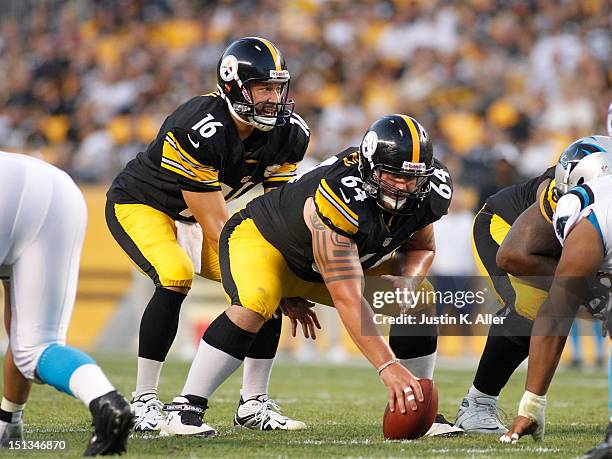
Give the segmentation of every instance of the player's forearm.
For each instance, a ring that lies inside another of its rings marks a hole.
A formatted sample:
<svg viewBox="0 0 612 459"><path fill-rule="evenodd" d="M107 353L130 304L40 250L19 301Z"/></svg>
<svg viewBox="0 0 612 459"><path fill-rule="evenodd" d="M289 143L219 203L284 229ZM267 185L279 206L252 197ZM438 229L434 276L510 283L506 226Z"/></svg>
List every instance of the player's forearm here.
<svg viewBox="0 0 612 459"><path fill-rule="evenodd" d="M583 282L579 279L571 277L556 277L550 290L548 298L544 301L540 308L532 329L532 336L530 342L529 360L526 390L539 395L545 395L552 380L577 310L581 302Z"/></svg>
<svg viewBox="0 0 612 459"><path fill-rule="evenodd" d="M360 351L375 368L379 368L383 363L387 362L395 357L386 341L380 334L374 322L372 311L369 305L355 301L341 301L333 302L345 327L351 338Z"/></svg>
<svg viewBox="0 0 612 459"><path fill-rule="evenodd" d="M217 254L219 250L219 242L220 234L224 226L228 219L228 213L222 193L219 191L200 193L196 193L183 191L183 197L194 217L201 227L207 243Z"/></svg>
<svg viewBox="0 0 612 459"><path fill-rule="evenodd" d="M538 395L545 395L547 392L559 362L567 337L565 336L532 336L530 342L530 350L529 354L527 379L525 389L528 391Z"/></svg>
<svg viewBox="0 0 612 459"><path fill-rule="evenodd" d="M205 216L200 216L198 219L198 215L194 214L196 219L202 228L203 233L206 244L214 250L218 255L219 249L219 244L220 234L226 221L222 218L214 220L210 219Z"/></svg>

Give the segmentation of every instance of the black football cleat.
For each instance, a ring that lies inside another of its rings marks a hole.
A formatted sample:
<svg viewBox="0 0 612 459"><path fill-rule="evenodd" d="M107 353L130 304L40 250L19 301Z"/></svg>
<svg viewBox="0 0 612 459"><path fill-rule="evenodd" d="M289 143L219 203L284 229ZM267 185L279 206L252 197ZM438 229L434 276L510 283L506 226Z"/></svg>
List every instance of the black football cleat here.
<svg viewBox="0 0 612 459"><path fill-rule="evenodd" d="M89 406L92 415L94 430L93 434L85 451L84 456L109 455L121 454L127 451L127 439L134 425L135 417L131 410L130 406L126 399L115 390L93 400Z"/></svg>
<svg viewBox="0 0 612 459"><path fill-rule="evenodd" d="M609 443L605 441L600 443L597 447L587 452L581 459L612 459L612 444Z"/></svg>
<svg viewBox="0 0 612 459"><path fill-rule="evenodd" d="M612 459L612 423L610 423L605 437L604 441L597 446L593 449L589 450L581 459Z"/></svg>

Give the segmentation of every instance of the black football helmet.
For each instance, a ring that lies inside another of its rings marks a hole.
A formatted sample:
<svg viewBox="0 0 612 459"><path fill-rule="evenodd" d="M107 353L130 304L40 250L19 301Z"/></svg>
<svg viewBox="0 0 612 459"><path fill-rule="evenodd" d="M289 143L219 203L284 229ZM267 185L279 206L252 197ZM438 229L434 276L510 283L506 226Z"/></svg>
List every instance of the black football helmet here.
<svg viewBox="0 0 612 459"><path fill-rule="evenodd" d="M218 87L221 95L227 102L230 111L235 116L261 130L267 131L286 122L293 112L294 104L292 100L287 101L290 75L286 67L285 60L276 46L266 39L257 37L246 37L238 40L229 45L223 53L217 67L217 77ZM274 110L269 110L268 104L262 103L254 104L250 85L254 82L282 83L282 93L279 103L274 104Z"/></svg>
<svg viewBox="0 0 612 459"><path fill-rule="evenodd" d="M382 117L372 124L363 138L359 153L359 168L363 182L363 189L370 196L375 198L379 206L387 212L408 215L414 213L430 192L430 178L434 171L432 145L427 131L414 119L408 116L395 114ZM411 179L416 177L416 187L412 192L402 190L380 180L383 172L389 173Z"/></svg>

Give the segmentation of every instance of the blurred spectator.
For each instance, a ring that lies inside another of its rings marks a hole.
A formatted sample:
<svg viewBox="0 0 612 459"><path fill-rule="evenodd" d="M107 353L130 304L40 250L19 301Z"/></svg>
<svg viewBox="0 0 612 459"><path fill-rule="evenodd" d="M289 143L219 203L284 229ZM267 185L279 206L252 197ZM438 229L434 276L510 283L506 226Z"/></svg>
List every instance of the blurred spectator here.
<svg viewBox="0 0 612 459"><path fill-rule="evenodd" d="M591 320L585 321L574 320L570 333L569 347L571 354L571 360L570 367L580 369L584 364L584 357L583 346L586 340L590 339L589 335L592 335L594 347L594 363L597 368L604 368L605 362L604 339L601 333L602 329L600 322ZM583 335L580 330L580 322L588 322L581 324L592 328L592 333L587 332Z"/></svg>
<svg viewBox="0 0 612 459"><path fill-rule="evenodd" d="M606 0L582 2L479 0L452 2L441 0L384 0L373 3L342 0L306 0L297 2L204 0L105 0L6 0L0 13L0 95L0 149L31 151L65 168L79 180L107 182L135 152L152 140L163 119L178 105L194 95L216 90L215 71L218 57L228 42L242 35L264 35L283 49L292 75L291 90L298 110L314 130L309 153L319 160L359 142L367 126L378 116L393 112L407 113L421 121L431 133L439 152L450 158L461 157L453 178L475 187L481 197L524 176L539 175L575 137L602 132L606 108L612 98L612 7Z"/></svg>

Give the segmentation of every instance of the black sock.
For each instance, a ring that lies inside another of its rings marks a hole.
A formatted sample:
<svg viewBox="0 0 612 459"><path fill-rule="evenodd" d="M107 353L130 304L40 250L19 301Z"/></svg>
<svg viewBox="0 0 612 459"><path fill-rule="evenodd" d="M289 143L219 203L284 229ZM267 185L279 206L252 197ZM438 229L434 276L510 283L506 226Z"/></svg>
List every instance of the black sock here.
<svg viewBox="0 0 612 459"><path fill-rule="evenodd" d="M257 359L271 359L275 357L280 339L282 321L282 317L273 317L266 321L260 329L246 357Z"/></svg>
<svg viewBox="0 0 612 459"><path fill-rule="evenodd" d="M144 358L161 362L164 361L177 334L181 304L187 296L182 293L160 287L157 287L142 316L140 327L138 356Z"/></svg>
<svg viewBox="0 0 612 459"><path fill-rule="evenodd" d="M530 336L511 336L507 332L530 331L531 322L511 311L506 320L507 324L496 324L491 326L485 347L473 383L475 388L488 395L498 396L518 366L528 357Z"/></svg>

